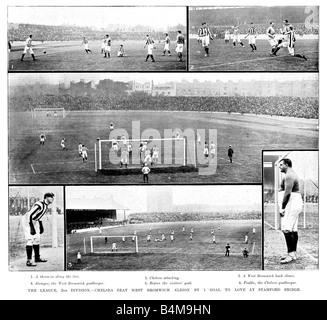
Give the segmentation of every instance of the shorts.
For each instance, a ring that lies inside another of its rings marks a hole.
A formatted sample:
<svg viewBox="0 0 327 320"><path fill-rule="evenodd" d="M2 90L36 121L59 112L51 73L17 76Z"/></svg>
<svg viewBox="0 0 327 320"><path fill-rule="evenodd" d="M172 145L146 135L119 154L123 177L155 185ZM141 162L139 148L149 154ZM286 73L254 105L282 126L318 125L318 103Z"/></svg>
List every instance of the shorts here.
<svg viewBox="0 0 327 320"><path fill-rule="evenodd" d="M167 42L164 47L164 51L165 50L169 51L170 50L170 46Z"/></svg>
<svg viewBox="0 0 327 320"><path fill-rule="evenodd" d="M106 53L107 52L111 52L111 46L106 45L105 48Z"/></svg>
<svg viewBox="0 0 327 320"><path fill-rule="evenodd" d="M23 216L21 221L22 223L22 227L24 232L25 238L27 245L36 245L40 244L40 231L39 224L36 220L32 222L36 233L35 235L31 235L30 231L29 218L29 214L28 216L27 214Z"/></svg>
<svg viewBox="0 0 327 320"><path fill-rule="evenodd" d="M225 35L225 39L224 37L225 40L230 40L230 35Z"/></svg>
<svg viewBox="0 0 327 320"><path fill-rule="evenodd" d="M152 160L151 155L147 155L144 159L144 162L148 162L146 161L152 162Z"/></svg>
<svg viewBox="0 0 327 320"><path fill-rule="evenodd" d="M178 53L182 53L183 51L183 44L177 44L176 51Z"/></svg>
<svg viewBox="0 0 327 320"><path fill-rule="evenodd" d="M240 42L241 42L240 35L233 35L233 42L237 42L235 41Z"/></svg>
<svg viewBox="0 0 327 320"><path fill-rule="evenodd" d="M153 159L158 159L159 155L158 152L154 152L153 155Z"/></svg>
<svg viewBox="0 0 327 320"><path fill-rule="evenodd" d="M87 152L82 152L82 156L83 158L87 158Z"/></svg>
<svg viewBox="0 0 327 320"><path fill-rule="evenodd" d="M210 42L210 38L209 35L205 35L207 36L202 36L201 38L203 48L204 47L205 47L209 46Z"/></svg>
<svg viewBox="0 0 327 320"><path fill-rule="evenodd" d="M283 216L281 219L281 227L282 231L287 231L296 232L298 229L298 220L299 216L302 211L303 207L303 202L302 197L300 193L291 193L291 195L288 204L286 205L284 218ZM284 194L284 191L278 193L278 203L281 210L281 206Z"/></svg>
<svg viewBox="0 0 327 320"><path fill-rule="evenodd" d="M119 147L118 149L118 144L113 144L113 146L112 147L114 151L118 151Z"/></svg>
<svg viewBox="0 0 327 320"><path fill-rule="evenodd" d="M149 44L148 47L148 54L151 55L153 54L153 50L154 46L153 44Z"/></svg>
<svg viewBox="0 0 327 320"><path fill-rule="evenodd" d="M250 35L248 40L249 42L249 44L256 44L256 37L254 35Z"/></svg>
<svg viewBox="0 0 327 320"><path fill-rule="evenodd" d="M30 53L30 54L34 54L32 47L25 46L24 51L23 53L26 54L28 50Z"/></svg>
<svg viewBox="0 0 327 320"><path fill-rule="evenodd" d="M85 50L89 50L89 45L87 44L85 44L84 48Z"/></svg>
<svg viewBox="0 0 327 320"><path fill-rule="evenodd" d="M277 39L275 38L269 38L268 40L269 44L273 47L277 45L278 43Z"/></svg>

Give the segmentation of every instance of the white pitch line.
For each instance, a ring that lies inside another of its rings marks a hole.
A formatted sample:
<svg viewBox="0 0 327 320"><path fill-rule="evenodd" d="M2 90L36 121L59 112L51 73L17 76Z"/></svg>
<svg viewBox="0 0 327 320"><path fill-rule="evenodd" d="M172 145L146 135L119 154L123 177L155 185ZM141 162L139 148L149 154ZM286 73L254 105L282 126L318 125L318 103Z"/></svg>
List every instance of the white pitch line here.
<svg viewBox="0 0 327 320"><path fill-rule="evenodd" d="M176 253L182 250L182 248L179 249L171 253Z"/></svg>
<svg viewBox="0 0 327 320"><path fill-rule="evenodd" d="M314 257L309 253L302 247L299 245L298 244L298 248L302 251L312 260L317 263L318 261L318 259ZM274 228L274 227L265 221L265 222L268 226L272 228L283 235L284 235L282 231Z"/></svg>
<svg viewBox="0 0 327 320"><path fill-rule="evenodd" d="M215 67L225 66L242 63L250 62L254 62L262 60L267 60L275 58L281 58L288 57L290 56L281 55L279 56L271 57L271 56L263 58L260 58L248 60L244 60L227 63L221 64L210 65L197 67L197 69L201 69ZM310 53L314 53L312 52L307 52ZM192 70L194 70L193 68Z"/></svg>
<svg viewBox="0 0 327 320"><path fill-rule="evenodd" d="M254 253L255 243L254 241L252 251L252 256Z"/></svg>
<svg viewBox="0 0 327 320"><path fill-rule="evenodd" d="M31 164L31 169L32 167L33 174L35 174L35 170L34 169L33 164Z"/></svg>

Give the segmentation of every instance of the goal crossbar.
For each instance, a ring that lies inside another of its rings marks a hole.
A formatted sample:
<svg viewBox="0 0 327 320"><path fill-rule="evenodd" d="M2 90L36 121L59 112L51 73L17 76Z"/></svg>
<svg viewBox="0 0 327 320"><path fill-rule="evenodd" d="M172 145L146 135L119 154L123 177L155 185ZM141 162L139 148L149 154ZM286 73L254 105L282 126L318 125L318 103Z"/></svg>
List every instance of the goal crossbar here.
<svg viewBox="0 0 327 320"><path fill-rule="evenodd" d="M91 253L107 254L118 253L138 253L138 237L135 235L124 235L110 236L103 235L99 236L90 236ZM102 243L103 244L96 247L94 246L96 246L95 241L97 239L101 239ZM113 243L115 242L117 246L115 251L112 246ZM116 241L112 241L112 239L116 239ZM130 244L128 245L124 245L125 243Z"/></svg>
<svg viewBox="0 0 327 320"><path fill-rule="evenodd" d="M109 143L116 142L120 144L125 144L133 142L148 142L150 143L154 141L178 141L176 142L182 141L183 143L183 166L186 166L186 138L184 137L180 137L178 138L167 138L155 139L157 138L151 139L102 139L98 140L98 154L99 170L102 170L102 143ZM194 149L193 153L195 158L195 146L192 146ZM195 165L196 165L196 161L194 160Z"/></svg>

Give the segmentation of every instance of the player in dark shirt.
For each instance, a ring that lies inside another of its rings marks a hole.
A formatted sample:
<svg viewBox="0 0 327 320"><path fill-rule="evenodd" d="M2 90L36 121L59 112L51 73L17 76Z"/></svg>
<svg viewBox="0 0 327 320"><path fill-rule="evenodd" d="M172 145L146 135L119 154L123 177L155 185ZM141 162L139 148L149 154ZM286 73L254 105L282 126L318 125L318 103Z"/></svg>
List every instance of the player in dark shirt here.
<svg viewBox="0 0 327 320"><path fill-rule="evenodd" d="M282 231L284 235L286 243L288 254L286 257L282 257L280 261L281 264L286 264L292 261L297 259L297 254L298 232L297 233L298 219L299 215L302 211L303 203L302 197L300 193L299 186L299 181L298 177L294 171L292 167L292 160L285 158L280 161L279 166L281 172L285 174L285 175L281 183L279 195L280 208L281 224Z"/></svg>
<svg viewBox="0 0 327 320"><path fill-rule="evenodd" d="M232 163L232 159L234 152L231 145L230 145L228 149L228 155L230 163Z"/></svg>

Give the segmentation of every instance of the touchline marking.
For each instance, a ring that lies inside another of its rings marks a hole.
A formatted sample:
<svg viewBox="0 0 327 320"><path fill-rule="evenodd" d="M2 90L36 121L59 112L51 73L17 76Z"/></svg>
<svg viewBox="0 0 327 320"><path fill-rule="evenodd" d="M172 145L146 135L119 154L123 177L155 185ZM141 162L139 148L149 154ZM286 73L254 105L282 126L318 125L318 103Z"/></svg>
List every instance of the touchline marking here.
<svg viewBox="0 0 327 320"><path fill-rule="evenodd" d="M271 56L263 58L252 59L248 60L244 60L227 63L221 64L209 65L205 66L201 66L197 67L197 69L201 69L215 67L225 66L242 63L250 62L254 62L262 60L267 60L275 58L280 58L291 57L289 56L282 55L278 56L272 57ZM314 52L306 52L309 53L309 54Z"/></svg>
<svg viewBox="0 0 327 320"><path fill-rule="evenodd" d="M33 174L35 174L35 170L34 169L33 164L31 164L31 169L32 167Z"/></svg>
<svg viewBox="0 0 327 320"><path fill-rule="evenodd" d="M318 261L319 260L314 257L309 253L302 247L299 245L298 244L298 248L302 251L312 260L317 263ZM265 221L265 225L266 223L267 225L283 235L284 235L282 231L277 229Z"/></svg>
<svg viewBox="0 0 327 320"><path fill-rule="evenodd" d="M172 253L176 253L182 250L182 248L181 248L177 250L172 252Z"/></svg>
<svg viewBox="0 0 327 320"><path fill-rule="evenodd" d="M255 243L254 241L252 251L252 256L254 253Z"/></svg>

